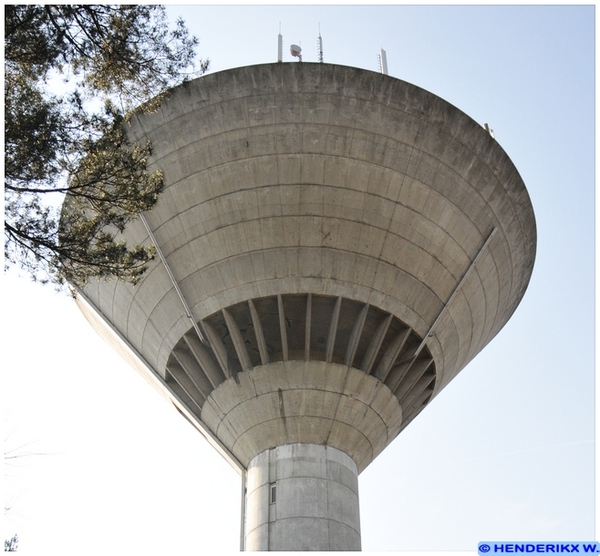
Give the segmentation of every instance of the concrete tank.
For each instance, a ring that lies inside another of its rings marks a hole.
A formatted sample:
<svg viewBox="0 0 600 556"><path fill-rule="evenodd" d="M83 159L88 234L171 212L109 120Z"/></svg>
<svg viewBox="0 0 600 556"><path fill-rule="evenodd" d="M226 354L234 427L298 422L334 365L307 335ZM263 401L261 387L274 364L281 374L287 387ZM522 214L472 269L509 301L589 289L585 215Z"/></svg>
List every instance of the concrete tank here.
<svg viewBox="0 0 600 556"><path fill-rule="evenodd" d="M153 142L152 168L164 171L166 187L154 209L128 225L124 235L131 243L155 243L159 253L137 287L117 281L92 282L78 295L78 303L92 324L177 407L243 476L245 491L242 547L248 550L360 550L357 476L507 323L525 293L533 268L536 245L535 217L524 183L507 155L487 131L458 109L423 89L383 74L329 64L277 63L232 69L203 77L174 90L157 113L136 115L128 132L132 141Z"/></svg>

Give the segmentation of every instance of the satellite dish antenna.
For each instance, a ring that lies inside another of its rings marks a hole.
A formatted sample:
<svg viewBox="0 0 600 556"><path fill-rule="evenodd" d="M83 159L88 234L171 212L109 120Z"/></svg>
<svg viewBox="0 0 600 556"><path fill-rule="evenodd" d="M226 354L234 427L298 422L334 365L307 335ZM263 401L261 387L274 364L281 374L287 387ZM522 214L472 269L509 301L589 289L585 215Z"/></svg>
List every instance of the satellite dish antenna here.
<svg viewBox="0 0 600 556"><path fill-rule="evenodd" d="M302 57L301 53L302 51L301 47L293 43L290 47L290 51L292 55L292 56L300 58L299 59L299 61L302 61Z"/></svg>

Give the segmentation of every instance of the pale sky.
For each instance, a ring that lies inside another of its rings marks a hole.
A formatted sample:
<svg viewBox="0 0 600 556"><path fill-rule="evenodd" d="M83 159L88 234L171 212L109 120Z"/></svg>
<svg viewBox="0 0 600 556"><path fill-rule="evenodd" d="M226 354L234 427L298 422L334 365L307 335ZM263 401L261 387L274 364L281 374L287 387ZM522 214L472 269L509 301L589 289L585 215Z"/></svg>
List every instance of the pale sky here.
<svg viewBox="0 0 600 556"><path fill-rule="evenodd" d="M301 44L304 62L317 62L317 40L320 24L325 62L376 70L379 48L386 49L390 75L422 87L455 105L481 124L488 123L521 174L532 199L538 227L538 252L531 284L517 312L497 337L359 477L363 551L476 551L479 541L587 541L596 538L594 466L594 69L594 6L238 6L169 6L170 19L181 15L200 40L199 56L211 58L211 72L276 61L279 26L284 40L284 62L294 63L288 45ZM5 518L4 538L19 534L21 553L53 555L234 553L239 550L241 482L239 476L188 424L96 335L68 297L8 274L3 284L3 386L7 449L32 441L26 450L46 453L5 466L5 498L12 508Z"/></svg>

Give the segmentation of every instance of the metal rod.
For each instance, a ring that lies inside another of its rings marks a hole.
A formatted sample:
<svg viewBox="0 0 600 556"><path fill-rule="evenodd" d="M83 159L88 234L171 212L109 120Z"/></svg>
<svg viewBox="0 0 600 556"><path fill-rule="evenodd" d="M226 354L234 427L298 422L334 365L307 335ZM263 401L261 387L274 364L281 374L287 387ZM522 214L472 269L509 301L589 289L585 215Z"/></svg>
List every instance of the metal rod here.
<svg viewBox="0 0 600 556"><path fill-rule="evenodd" d="M151 229L147 220L144 215L140 212L140 218L146 229L148 234L156 249L159 257L163 264L184 308L186 315L191 322L201 342L207 345L208 343L200 329L200 328L193 316L190 308L167 261Z"/></svg>
<svg viewBox="0 0 600 556"><path fill-rule="evenodd" d="M453 292L424 337L420 345L411 357L412 360L417 357L425 345L428 338L432 335L434 330L441 318L456 295L464 283L479 259L485 249L489 244L498 229L495 226L471 263L469 267L455 288Z"/></svg>

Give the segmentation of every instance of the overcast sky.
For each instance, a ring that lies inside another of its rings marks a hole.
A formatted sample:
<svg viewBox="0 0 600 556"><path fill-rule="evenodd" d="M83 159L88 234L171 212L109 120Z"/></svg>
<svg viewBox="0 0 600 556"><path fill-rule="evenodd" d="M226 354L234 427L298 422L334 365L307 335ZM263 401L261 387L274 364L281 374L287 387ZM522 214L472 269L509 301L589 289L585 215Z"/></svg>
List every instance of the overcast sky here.
<svg viewBox="0 0 600 556"><path fill-rule="evenodd" d="M538 227L538 253L530 287L516 313L497 337L359 477L363 551L476 551L479 540L585 541L595 538L594 509L594 6L268 6L169 6L169 18L182 17L200 40L199 55L211 59L211 72L276 61L279 26L284 39L284 62L294 63L288 45L301 44L304 62L316 62L319 27L323 40L325 62L376 70L379 48L386 49L390 75L426 89L452 103L482 125L487 122L521 174L531 196ZM233 553L239 549L241 480L237 474L194 430L96 335L68 297L8 274L3 282L3 386L7 448L33 443L24 450L45 453L5 466L6 500L12 507L5 520L5 539L18 532L22 554L175 554Z"/></svg>

